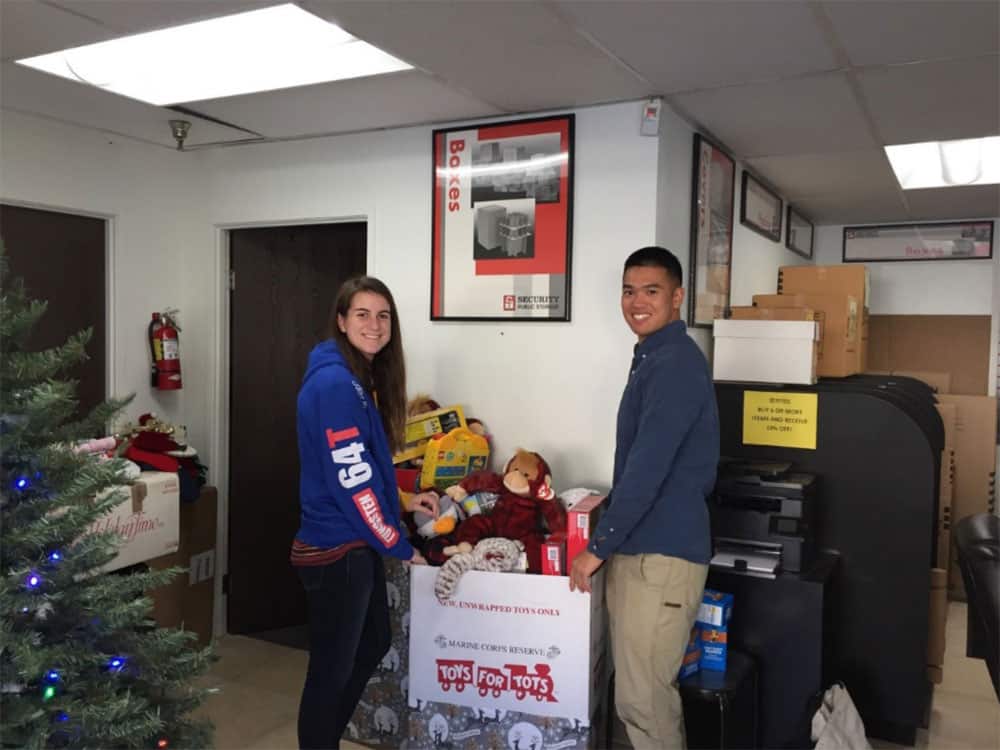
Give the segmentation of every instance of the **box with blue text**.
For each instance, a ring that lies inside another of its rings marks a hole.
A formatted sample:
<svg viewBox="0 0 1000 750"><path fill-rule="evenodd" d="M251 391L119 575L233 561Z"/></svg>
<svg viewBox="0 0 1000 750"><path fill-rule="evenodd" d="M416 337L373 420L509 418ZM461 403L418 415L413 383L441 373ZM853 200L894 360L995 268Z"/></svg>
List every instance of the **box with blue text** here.
<svg viewBox="0 0 1000 750"><path fill-rule="evenodd" d="M721 592L710 589L704 589L703 597L696 620L700 624L717 629L726 630L732 614L734 599L733 594Z"/></svg>

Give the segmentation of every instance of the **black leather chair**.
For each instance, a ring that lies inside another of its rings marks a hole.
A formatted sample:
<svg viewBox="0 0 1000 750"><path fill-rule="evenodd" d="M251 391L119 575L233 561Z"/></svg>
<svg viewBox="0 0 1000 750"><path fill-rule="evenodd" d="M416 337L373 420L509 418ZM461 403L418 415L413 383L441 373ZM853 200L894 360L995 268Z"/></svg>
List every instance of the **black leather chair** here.
<svg viewBox="0 0 1000 750"><path fill-rule="evenodd" d="M964 518L956 524L953 535L968 600L967 656L985 660L997 696L1000 701L1000 624L1000 517L988 512Z"/></svg>

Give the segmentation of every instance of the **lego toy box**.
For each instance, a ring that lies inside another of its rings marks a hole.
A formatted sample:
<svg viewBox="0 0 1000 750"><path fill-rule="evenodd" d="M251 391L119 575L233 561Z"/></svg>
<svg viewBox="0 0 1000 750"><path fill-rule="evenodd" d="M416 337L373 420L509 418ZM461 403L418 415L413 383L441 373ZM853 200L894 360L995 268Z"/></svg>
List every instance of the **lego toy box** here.
<svg viewBox="0 0 1000 750"><path fill-rule="evenodd" d="M545 575L564 576L568 574L566 563L566 532L558 532L548 536L542 546L541 573Z"/></svg>
<svg viewBox="0 0 1000 750"><path fill-rule="evenodd" d="M405 427L404 445L400 452L393 457L393 461L397 464L407 460L424 457L428 440L437 435L450 433L455 428L466 428L466 421L461 407L456 405L416 415L407 419Z"/></svg>
<svg viewBox="0 0 1000 750"><path fill-rule="evenodd" d="M606 497L601 495L591 495L582 499L571 507L567 512L566 566L571 566L577 554L587 547L592 533L595 529L600 512Z"/></svg>
<svg viewBox="0 0 1000 750"><path fill-rule="evenodd" d="M490 453L488 441L465 427L458 427L445 434L435 436L429 439L425 447L424 460L420 478L420 489L432 488L442 491L458 483L468 475L473 472L485 469Z"/></svg>

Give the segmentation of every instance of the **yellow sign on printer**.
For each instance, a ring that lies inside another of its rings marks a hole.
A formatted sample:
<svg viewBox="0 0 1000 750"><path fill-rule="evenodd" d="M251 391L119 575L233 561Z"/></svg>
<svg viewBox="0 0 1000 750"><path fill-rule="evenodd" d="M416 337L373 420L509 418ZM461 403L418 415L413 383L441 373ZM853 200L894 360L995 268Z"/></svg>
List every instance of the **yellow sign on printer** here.
<svg viewBox="0 0 1000 750"><path fill-rule="evenodd" d="M816 450L818 393L771 392L745 391L743 414L743 443L749 445L761 445Z"/></svg>

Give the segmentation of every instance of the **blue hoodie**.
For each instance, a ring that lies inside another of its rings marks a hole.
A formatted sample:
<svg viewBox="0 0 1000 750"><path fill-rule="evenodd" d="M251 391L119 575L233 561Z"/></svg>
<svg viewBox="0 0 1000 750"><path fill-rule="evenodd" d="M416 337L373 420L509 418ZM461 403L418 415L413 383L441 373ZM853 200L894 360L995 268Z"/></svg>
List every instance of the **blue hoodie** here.
<svg viewBox="0 0 1000 750"><path fill-rule="evenodd" d="M306 544L322 548L332 548L348 542L362 540L379 552L405 560L413 557L413 549L400 525L400 503L391 453L380 416L369 394L353 375L334 342L330 339L317 345L310 354L307 369L297 402L297 426L300 457L300 486L301 524L296 538Z"/></svg>

